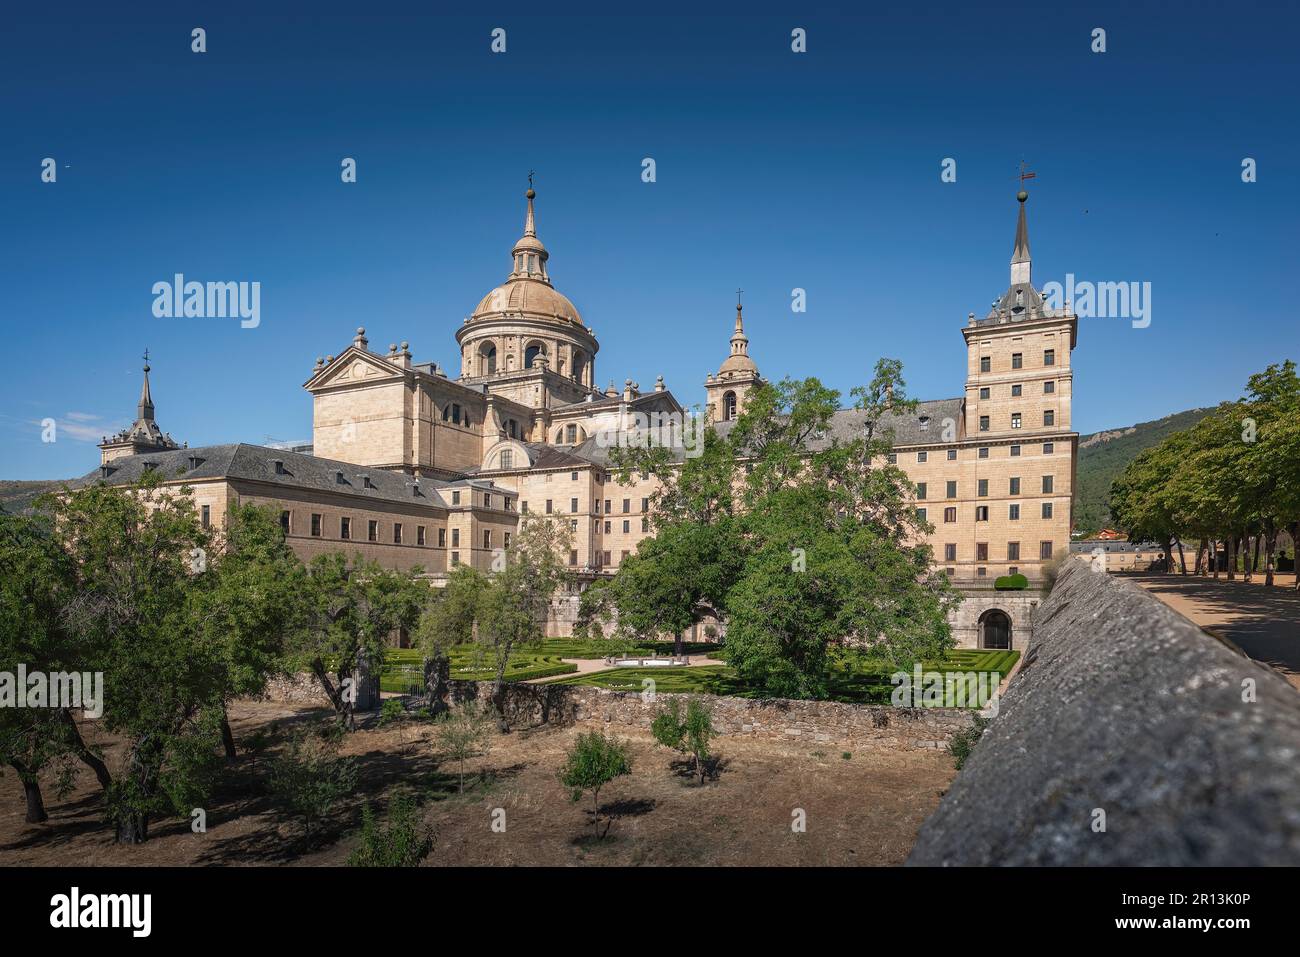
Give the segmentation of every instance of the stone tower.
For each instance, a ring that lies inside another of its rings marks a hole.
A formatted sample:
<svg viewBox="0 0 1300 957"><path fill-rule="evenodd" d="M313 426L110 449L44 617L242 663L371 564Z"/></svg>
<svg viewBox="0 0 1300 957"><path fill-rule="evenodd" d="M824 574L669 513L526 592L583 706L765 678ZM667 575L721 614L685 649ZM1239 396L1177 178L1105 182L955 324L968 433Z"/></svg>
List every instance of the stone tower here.
<svg viewBox="0 0 1300 957"><path fill-rule="evenodd" d="M746 399L752 389L763 382L755 363L748 353L748 339L743 330L742 306L738 299L734 331L730 341L730 354L723 362L717 374L706 378L705 387L710 422L732 421L743 411Z"/></svg>
<svg viewBox="0 0 1300 957"><path fill-rule="evenodd" d="M163 433L154 419L155 409L152 399L149 378L150 369L146 353L141 394L137 407L137 418L132 427L113 436L104 438L100 445L101 453L101 465L120 457L156 451L174 449L180 446L167 434Z"/></svg>

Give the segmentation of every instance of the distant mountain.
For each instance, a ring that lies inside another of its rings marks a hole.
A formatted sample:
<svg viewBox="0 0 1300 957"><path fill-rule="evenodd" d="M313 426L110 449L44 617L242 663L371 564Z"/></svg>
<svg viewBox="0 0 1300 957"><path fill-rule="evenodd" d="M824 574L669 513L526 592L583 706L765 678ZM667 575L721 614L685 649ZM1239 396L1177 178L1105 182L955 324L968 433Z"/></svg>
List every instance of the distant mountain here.
<svg viewBox="0 0 1300 957"><path fill-rule="evenodd" d="M1076 532L1093 533L1110 524L1109 491L1113 480L1144 450L1157 444L1172 433L1190 428L1211 412L1208 407L1177 413L1158 420L1082 436L1079 443L1074 516Z"/></svg>
<svg viewBox="0 0 1300 957"><path fill-rule="evenodd" d="M33 501L42 493L56 489L66 480L0 480L0 506L10 513L19 513L30 507Z"/></svg>

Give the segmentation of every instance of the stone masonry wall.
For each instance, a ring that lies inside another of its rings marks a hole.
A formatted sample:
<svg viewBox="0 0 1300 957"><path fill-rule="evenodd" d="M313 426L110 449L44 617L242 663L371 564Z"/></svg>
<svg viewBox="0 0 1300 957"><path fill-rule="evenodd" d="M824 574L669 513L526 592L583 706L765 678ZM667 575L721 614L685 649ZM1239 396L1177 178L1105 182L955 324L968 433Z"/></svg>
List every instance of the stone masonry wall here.
<svg viewBox="0 0 1300 957"><path fill-rule="evenodd" d="M783 699L750 699L730 697L710 697L714 728L720 735L847 746L861 750L929 750L946 748L954 733L970 727L974 714L969 710L940 708L914 709ZM587 686L566 686L542 683L508 685L506 704L508 720L513 729L546 725L604 725L612 728L647 728L667 700L683 695L658 694L653 702L634 692L619 692ZM491 682L451 681L451 701L490 700Z"/></svg>
<svg viewBox="0 0 1300 957"><path fill-rule="evenodd" d="M1034 613L1033 638L1018 674L1002 697L998 713L933 815L922 826L908 865L966 865L1247 866L1300 864L1300 694L1275 672L1240 655L1132 583L1098 572L1075 557L1065 563L1055 587Z"/></svg>

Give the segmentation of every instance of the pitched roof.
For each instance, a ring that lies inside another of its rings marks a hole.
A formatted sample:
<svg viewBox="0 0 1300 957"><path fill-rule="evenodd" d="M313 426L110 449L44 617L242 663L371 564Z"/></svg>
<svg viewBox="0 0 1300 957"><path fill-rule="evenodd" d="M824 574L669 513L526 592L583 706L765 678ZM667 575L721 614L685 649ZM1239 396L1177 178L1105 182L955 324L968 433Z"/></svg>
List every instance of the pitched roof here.
<svg viewBox="0 0 1300 957"><path fill-rule="evenodd" d="M324 492L441 508L447 505L437 490L457 483L425 478L417 480L400 472L241 443L196 448L163 450L117 458L108 463L112 473L105 477L101 467L67 484L74 490L103 482L113 485L129 484L139 480L150 466L168 480L202 481L225 478L259 482L304 490ZM370 478L370 488L365 487L364 476ZM276 460L282 463L282 472L276 469Z"/></svg>

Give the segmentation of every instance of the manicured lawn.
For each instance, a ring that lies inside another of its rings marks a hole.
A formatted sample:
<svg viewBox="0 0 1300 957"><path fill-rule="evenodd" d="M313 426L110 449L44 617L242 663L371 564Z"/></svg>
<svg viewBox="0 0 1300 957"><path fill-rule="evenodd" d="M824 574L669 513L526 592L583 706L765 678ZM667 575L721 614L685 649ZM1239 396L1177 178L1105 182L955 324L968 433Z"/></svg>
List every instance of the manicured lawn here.
<svg viewBox="0 0 1300 957"><path fill-rule="evenodd" d="M727 666L624 668L561 679L555 683L594 686L615 690L642 692L644 679L654 679L656 691L667 693L699 693L760 698L760 693L746 687ZM835 669L830 684L830 700L858 703L888 704L894 686L890 681L891 670L878 665L856 664L843 660ZM941 665L923 664L924 669L948 672L995 671L1004 677L1019 657L1019 651L962 650L953 651Z"/></svg>

